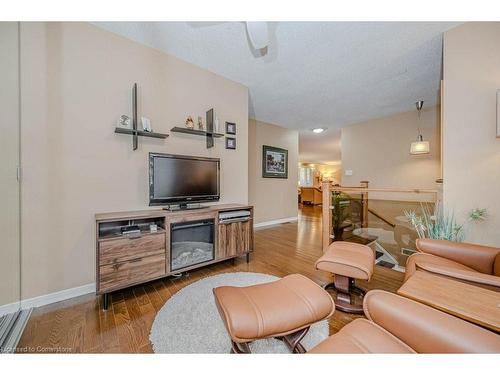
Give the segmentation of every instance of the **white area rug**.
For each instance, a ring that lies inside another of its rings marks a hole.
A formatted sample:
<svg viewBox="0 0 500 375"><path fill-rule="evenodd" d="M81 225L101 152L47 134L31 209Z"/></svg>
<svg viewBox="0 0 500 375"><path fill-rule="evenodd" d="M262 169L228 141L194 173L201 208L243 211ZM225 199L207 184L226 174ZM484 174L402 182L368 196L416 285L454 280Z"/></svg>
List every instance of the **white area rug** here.
<svg viewBox="0 0 500 375"><path fill-rule="evenodd" d="M202 279L183 288L168 300L158 313L151 328L150 339L155 353L229 353L231 346L230 339L217 310L212 290L214 287L226 285L233 286L246 286L273 281L279 279L274 276L259 273L240 272L236 273L226 273ZM310 349L328 336L329 329L326 320L312 326L305 338L301 341L306 349ZM250 343L252 353L290 353L281 341L274 339L266 339Z"/></svg>

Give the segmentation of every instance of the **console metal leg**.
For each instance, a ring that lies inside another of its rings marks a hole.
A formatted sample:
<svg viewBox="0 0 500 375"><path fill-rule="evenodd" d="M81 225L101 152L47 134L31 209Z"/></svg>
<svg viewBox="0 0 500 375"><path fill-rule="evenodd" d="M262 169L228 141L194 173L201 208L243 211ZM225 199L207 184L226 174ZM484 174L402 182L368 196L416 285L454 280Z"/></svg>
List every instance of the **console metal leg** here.
<svg viewBox="0 0 500 375"><path fill-rule="evenodd" d="M250 254L248 251L246 254L246 263L249 263L250 259Z"/></svg>
<svg viewBox="0 0 500 375"><path fill-rule="evenodd" d="M106 294L103 294L103 308L104 310L108 310L108 306L109 300L108 302L109 296L108 298L108 293L104 293Z"/></svg>

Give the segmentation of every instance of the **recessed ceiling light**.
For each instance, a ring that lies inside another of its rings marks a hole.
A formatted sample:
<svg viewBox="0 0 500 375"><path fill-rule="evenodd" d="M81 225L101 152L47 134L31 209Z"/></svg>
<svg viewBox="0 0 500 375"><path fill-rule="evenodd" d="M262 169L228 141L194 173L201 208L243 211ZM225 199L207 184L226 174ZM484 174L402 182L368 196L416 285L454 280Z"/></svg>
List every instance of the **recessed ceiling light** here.
<svg viewBox="0 0 500 375"><path fill-rule="evenodd" d="M312 130L314 131L312 132L317 133L321 133L326 129L322 128L316 128Z"/></svg>

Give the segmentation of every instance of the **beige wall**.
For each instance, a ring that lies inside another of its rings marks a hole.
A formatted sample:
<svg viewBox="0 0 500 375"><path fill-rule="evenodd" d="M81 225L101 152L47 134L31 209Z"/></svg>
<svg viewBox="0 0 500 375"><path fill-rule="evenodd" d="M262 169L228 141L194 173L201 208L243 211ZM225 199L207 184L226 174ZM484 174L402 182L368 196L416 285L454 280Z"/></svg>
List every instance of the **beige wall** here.
<svg viewBox="0 0 500 375"><path fill-rule="evenodd" d="M0 101L2 110L0 112L0 229L1 244L0 249L0 306L19 301L20 281L19 212L19 185L16 177L19 160L19 82L18 70L19 66L18 55L18 24L14 22L0 22L0 81L2 86L0 90ZM4 313L0 310L0 317Z"/></svg>
<svg viewBox="0 0 500 375"><path fill-rule="evenodd" d="M500 23L467 23L446 32L444 36L444 60L443 125L444 139L443 149L444 185L443 193L445 206L453 210L462 221L469 210L476 207L487 208L490 216L486 222L469 228L466 240L500 247L500 139L495 137L496 121L496 93L500 88Z"/></svg>
<svg viewBox="0 0 500 375"><path fill-rule="evenodd" d="M440 168L439 107L426 108L425 103L421 116L421 128L424 139L430 141L430 155L410 155L409 151L411 142L415 141L417 134L417 111L413 111L402 113L349 126L342 129L341 138L342 168L342 185L349 186L359 186L360 180L368 180L371 187L408 188L436 188L435 180L440 177ZM414 200L429 199L430 197L394 193L389 195L371 194L375 197L389 199ZM345 176L345 170L352 170L352 176Z"/></svg>
<svg viewBox="0 0 500 375"><path fill-rule="evenodd" d="M286 218L297 217L298 158L298 132L278 126L250 119L249 126L249 202L255 206L255 224ZM262 145L267 145L282 148L288 150L288 179L262 178Z"/></svg>
<svg viewBox="0 0 500 375"><path fill-rule="evenodd" d="M23 299L91 283L95 281L94 214L98 212L145 209L148 205L147 157L149 152L158 152L216 157L221 158L221 202L248 203L248 92L246 87L160 52L85 23L22 23L21 28L22 150L23 179L22 188L22 241ZM215 147L207 151L204 138L172 133L167 140L139 138L139 150L132 151L131 137L113 133L117 118L122 114L131 115L131 89L134 82L138 83L139 114L151 118L153 130L168 133L173 126L183 126L186 116L204 116L206 109L215 108L221 124L228 121L237 122L237 150L225 150L224 138L217 139Z"/></svg>

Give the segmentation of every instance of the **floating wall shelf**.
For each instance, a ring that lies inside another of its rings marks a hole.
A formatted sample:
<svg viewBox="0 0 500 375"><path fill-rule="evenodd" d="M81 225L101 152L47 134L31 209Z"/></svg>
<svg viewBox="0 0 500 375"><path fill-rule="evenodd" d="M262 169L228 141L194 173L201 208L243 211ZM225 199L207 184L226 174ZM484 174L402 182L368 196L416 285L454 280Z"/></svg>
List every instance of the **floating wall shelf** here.
<svg viewBox="0 0 500 375"><path fill-rule="evenodd" d="M170 130L173 132L183 133L195 135L204 136L210 135L216 138L219 138L224 136L224 134L209 132L201 130L198 130L180 127L174 127Z"/></svg>
<svg viewBox="0 0 500 375"><path fill-rule="evenodd" d="M213 123L214 113L213 109L206 112L206 121L207 131L191 129L184 127L175 127L171 129L171 132L175 132L196 135L205 137L206 141L206 148L210 148L214 147L214 138L220 138L224 136L224 134L213 132L213 127L214 129Z"/></svg>
<svg viewBox="0 0 500 375"><path fill-rule="evenodd" d="M132 93L132 129L121 128L117 127L115 129L115 133L130 135L132 136L133 150L136 150L138 147L138 136L145 137L164 139L169 135L160 133L149 132L137 129L138 118L137 113L137 83L134 83Z"/></svg>
<svg viewBox="0 0 500 375"><path fill-rule="evenodd" d="M157 133L153 132L149 132L138 130L137 130L122 128L117 127L116 129L115 127L115 133L116 133L141 136L146 137L157 138L164 139L168 137L168 134Z"/></svg>

